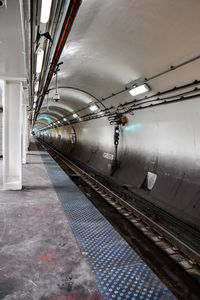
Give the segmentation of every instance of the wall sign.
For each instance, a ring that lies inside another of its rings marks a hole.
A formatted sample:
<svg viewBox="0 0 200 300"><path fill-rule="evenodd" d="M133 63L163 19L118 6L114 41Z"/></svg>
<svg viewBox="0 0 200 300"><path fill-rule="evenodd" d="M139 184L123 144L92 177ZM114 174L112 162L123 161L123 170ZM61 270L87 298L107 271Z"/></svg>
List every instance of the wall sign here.
<svg viewBox="0 0 200 300"><path fill-rule="evenodd" d="M70 140L72 144L76 144L76 134L74 133L70 133Z"/></svg>
<svg viewBox="0 0 200 300"><path fill-rule="evenodd" d="M114 160L114 155L109 153L105 153L104 151L103 156L103 157L110 160Z"/></svg>

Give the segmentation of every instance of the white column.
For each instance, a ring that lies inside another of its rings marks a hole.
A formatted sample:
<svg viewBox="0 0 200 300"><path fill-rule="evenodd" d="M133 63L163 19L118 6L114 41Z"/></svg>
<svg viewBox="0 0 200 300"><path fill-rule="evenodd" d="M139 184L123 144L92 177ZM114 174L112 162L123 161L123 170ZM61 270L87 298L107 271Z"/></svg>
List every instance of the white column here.
<svg viewBox="0 0 200 300"><path fill-rule="evenodd" d="M29 146L30 142L30 121L27 116L27 143L26 141L27 153L28 153Z"/></svg>
<svg viewBox="0 0 200 300"><path fill-rule="evenodd" d="M28 131L27 133L28 128L27 123L27 106L28 105L24 104L22 106L22 163L25 164L26 164L27 145L27 137Z"/></svg>
<svg viewBox="0 0 200 300"><path fill-rule="evenodd" d="M3 190L20 190L22 187L22 176L21 139L21 134L22 96L22 85L20 82L8 81L4 81L3 104Z"/></svg>

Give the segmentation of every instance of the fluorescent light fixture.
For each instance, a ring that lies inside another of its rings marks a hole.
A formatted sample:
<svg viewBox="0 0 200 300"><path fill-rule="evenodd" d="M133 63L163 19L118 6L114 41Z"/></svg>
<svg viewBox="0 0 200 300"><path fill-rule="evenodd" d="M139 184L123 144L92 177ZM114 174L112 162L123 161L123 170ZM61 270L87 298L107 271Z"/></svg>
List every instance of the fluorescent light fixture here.
<svg viewBox="0 0 200 300"><path fill-rule="evenodd" d="M98 106L94 104L95 105L91 105L90 108L91 111L95 111L98 110Z"/></svg>
<svg viewBox="0 0 200 300"><path fill-rule="evenodd" d="M47 23L49 19L51 6L52 0L42 0L41 13L40 22L43 23Z"/></svg>
<svg viewBox="0 0 200 300"><path fill-rule="evenodd" d="M133 96L135 96L149 91L150 89L150 88L147 84L143 84L138 86L136 85L135 84L132 88L132 89L129 90L129 93Z"/></svg>
<svg viewBox="0 0 200 300"><path fill-rule="evenodd" d="M63 118L64 123L66 121L68 120L65 118Z"/></svg>
<svg viewBox="0 0 200 300"><path fill-rule="evenodd" d="M34 96L34 103L38 102L37 101L37 96Z"/></svg>
<svg viewBox="0 0 200 300"><path fill-rule="evenodd" d="M71 116L73 116L73 118L77 118L79 116L75 113Z"/></svg>
<svg viewBox="0 0 200 300"><path fill-rule="evenodd" d="M43 49L39 49L37 54L37 58L36 71L38 73L40 73L42 68L43 58L44 54L44 50Z"/></svg>
<svg viewBox="0 0 200 300"><path fill-rule="evenodd" d="M39 81L36 81L34 87L34 91L37 92L38 92L39 86ZM36 97L36 96L35 95L35 97ZM35 98L34 97L34 99L35 99Z"/></svg>
<svg viewBox="0 0 200 300"><path fill-rule="evenodd" d="M34 103L33 106L34 110L36 106L36 103Z"/></svg>

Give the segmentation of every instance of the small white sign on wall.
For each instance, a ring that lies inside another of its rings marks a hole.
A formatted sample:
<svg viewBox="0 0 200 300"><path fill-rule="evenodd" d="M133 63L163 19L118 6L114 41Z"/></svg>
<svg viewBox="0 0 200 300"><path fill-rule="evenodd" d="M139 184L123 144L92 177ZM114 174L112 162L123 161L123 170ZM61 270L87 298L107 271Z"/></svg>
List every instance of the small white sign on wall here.
<svg viewBox="0 0 200 300"><path fill-rule="evenodd" d="M157 174L151 172L147 172L147 189L152 190L152 189L155 184L157 178Z"/></svg>
<svg viewBox="0 0 200 300"><path fill-rule="evenodd" d="M71 144L76 144L76 134L74 133L70 133L69 137L70 137Z"/></svg>
<svg viewBox="0 0 200 300"><path fill-rule="evenodd" d="M110 160L114 160L114 155L109 153L104 152L103 155L103 157Z"/></svg>

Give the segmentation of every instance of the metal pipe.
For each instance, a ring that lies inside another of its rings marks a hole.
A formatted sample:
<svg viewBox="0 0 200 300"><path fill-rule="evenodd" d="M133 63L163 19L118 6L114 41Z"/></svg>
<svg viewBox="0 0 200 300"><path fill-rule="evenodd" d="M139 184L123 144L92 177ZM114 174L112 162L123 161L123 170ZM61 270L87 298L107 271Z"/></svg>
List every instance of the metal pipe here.
<svg viewBox="0 0 200 300"><path fill-rule="evenodd" d="M126 113L128 113L135 110L143 109L156 106L161 105L173 103L182 101L191 99L195 98L200 97L200 93L195 95L191 95L187 97L185 97L183 96L177 99L173 100L169 101L171 100L160 100L161 102L153 104L152 102L154 102L152 101L150 102L152 103L147 106L142 106L140 105L135 107L131 107L127 110L123 112ZM155 101L157 100L153 100ZM145 104L144 102L143 104Z"/></svg>
<svg viewBox="0 0 200 300"><path fill-rule="evenodd" d="M64 6L66 2L67 1L58 1L56 5L56 10L54 18L53 23L51 26L51 30L50 31L50 26L48 30L51 33L52 43L49 43L48 49L46 52L43 70L42 75L42 80L40 84L40 90L42 90L43 89L46 76L47 70L48 70L49 60L53 43L55 38L56 30L59 22L60 14L61 16L63 9L64 11ZM55 6L55 5L54 1L52 4Z"/></svg>
<svg viewBox="0 0 200 300"><path fill-rule="evenodd" d="M58 81L57 76L58 70L56 73L56 93L58 93Z"/></svg>
<svg viewBox="0 0 200 300"><path fill-rule="evenodd" d="M41 107L47 90L53 75L56 66L58 62L62 52L64 46L67 39L72 26L79 8L81 4L82 0L71 0L68 8L63 26L61 32L58 44L57 45L56 49L51 65L47 78L43 91L39 105L35 114L34 122L35 124L36 119Z"/></svg>
<svg viewBox="0 0 200 300"><path fill-rule="evenodd" d="M185 61L179 64L174 66L170 66L168 69L154 75L148 78L146 78L142 81L136 83L138 84L142 84L142 83L150 81L163 75L167 73L175 70L185 65L195 61L196 60L200 59L200 55L199 55L195 57ZM106 97L101 99L101 102L107 100L120 94L128 90L130 88L126 87L125 88L121 90Z"/></svg>
<svg viewBox="0 0 200 300"><path fill-rule="evenodd" d="M136 103L149 99L166 94L170 93L175 92L182 89L186 89L190 87L195 86L200 84L200 81L199 80L195 80L194 82L184 85L177 87L175 87L171 89L161 92L159 92L149 96L145 96L144 98L138 99L133 99L132 101L126 102L123 104L118 105L118 108L123 107L127 105L134 104L132 103L138 102ZM174 97L176 96L171 96Z"/></svg>
<svg viewBox="0 0 200 300"><path fill-rule="evenodd" d="M161 98L159 97L155 98L155 96L152 96L144 98L137 100L132 101L134 102L129 102L125 104L127 105L120 105L116 108L119 110L126 109L131 107L136 106L140 104L144 104L154 102L156 101L169 100L173 101L173 97L174 98L180 98L180 96L189 95L200 91L200 88L194 88L193 90L182 93L175 95L170 96ZM151 99L154 98L156 99ZM175 100L177 99L174 99Z"/></svg>
<svg viewBox="0 0 200 300"><path fill-rule="evenodd" d="M147 106L144 106L144 107L140 105L136 107L131 108L131 107L123 112L125 114L130 113L135 110L145 109L156 106L161 105L163 105L178 102L182 101L187 100L198 97L200 96L200 92L199 94L191 96L185 97L181 97L177 99L169 101L165 100L159 103L153 104L152 103ZM75 123L88 121L90 120L97 119L105 117L113 116L113 113L108 112L102 115L92 114L91 114L89 118L89 115L83 116L80 118L83 120L77 120L75 119L70 121L71 123Z"/></svg>
<svg viewBox="0 0 200 300"><path fill-rule="evenodd" d="M69 89L76 90L84 93L90 96L96 100L97 102L103 106L103 108L106 108L106 106L102 103L101 102L97 97L90 93L82 89L69 86L59 86L58 89L60 88L61 90L61 88L66 89L64 88ZM49 91L56 89L54 88L50 88ZM87 107L84 108L80 110L83 110L87 108Z"/></svg>
<svg viewBox="0 0 200 300"><path fill-rule="evenodd" d="M169 66L171 67L166 70L162 72L157 74L145 79L145 82L152 80L163 75L167 73L175 70L185 65L195 61L199 59L200 59L200 55L199 55L195 57L194 57L179 64L174 66Z"/></svg>

